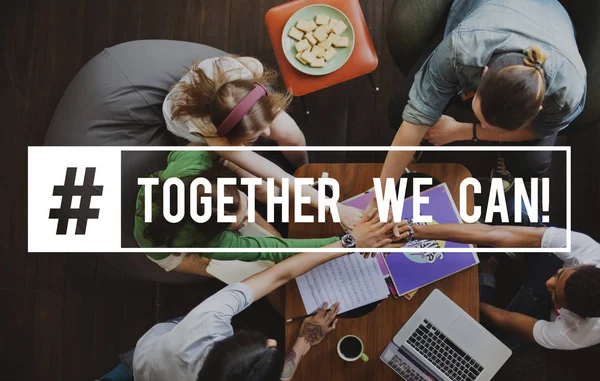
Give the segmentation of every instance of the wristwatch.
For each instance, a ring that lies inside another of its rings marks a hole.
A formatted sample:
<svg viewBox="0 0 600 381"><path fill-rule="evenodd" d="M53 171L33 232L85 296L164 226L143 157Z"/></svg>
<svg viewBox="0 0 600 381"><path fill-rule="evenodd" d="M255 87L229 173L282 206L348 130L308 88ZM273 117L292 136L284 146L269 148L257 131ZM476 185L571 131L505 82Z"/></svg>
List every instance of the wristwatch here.
<svg viewBox="0 0 600 381"><path fill-rule="evenodd" d="M351 234L347 234L345 235L344 235L340 238L342 245L346 248L355 248L356 246L356 240Z"/></svg>
<svg viewBox="0 0 600 381"><path fill-rule="evenodd" d="M473 142L477 142L480 140L477 137L476 131L477 129L477 122L474 122L473 125L473 135L472 140Z"/></svg>

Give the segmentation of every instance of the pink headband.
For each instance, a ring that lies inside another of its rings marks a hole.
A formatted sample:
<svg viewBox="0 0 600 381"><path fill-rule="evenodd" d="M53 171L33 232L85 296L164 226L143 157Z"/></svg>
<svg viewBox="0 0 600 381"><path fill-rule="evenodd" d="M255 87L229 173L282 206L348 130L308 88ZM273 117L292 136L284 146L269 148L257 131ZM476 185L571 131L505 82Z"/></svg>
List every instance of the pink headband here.
<svg viewBox="0 0 600 381"><path fill-rule="evenodd" d="M242 119L255 104L263 97L268 95L268 91L265 86L259 83L255 83L254 89L248 93L234 109L230 113L220 125L217 130L218 135L222 137L226 136Z"/></svg>

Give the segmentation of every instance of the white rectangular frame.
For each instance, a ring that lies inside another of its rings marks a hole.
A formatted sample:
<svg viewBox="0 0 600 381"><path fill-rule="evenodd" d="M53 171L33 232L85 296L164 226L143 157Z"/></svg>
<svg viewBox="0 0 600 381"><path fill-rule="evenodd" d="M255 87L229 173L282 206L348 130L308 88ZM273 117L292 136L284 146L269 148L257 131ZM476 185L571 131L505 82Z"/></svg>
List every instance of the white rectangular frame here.
<svg viewBox="0 0 600 381"><path fill-rule="evenodd" d="M120 161L122 151L191 151L198 150L219 152L220 151L319 151L337 152L354 151L379 152L403 151L539 151L566 152L566 228L567 232L566 247L562 248L475 248L471 249L459 248L430 248L427 252L442 252L446 253L461 252L494 253L511 252L530 253L571 252L571 146L485 146L481 147L467 146L423 146L419 147L405 146L315 146L264 146L257 147L247 146L122 146L120 147L88 147L94 150L107 152L111 151L119 155ZM319 248L312 249L300 248L296 249L290 248L243 248L193 248L116 248L110 251L103 248L100 252L129 253L170 253L174 252L209 253L264 252L278 252L293 253L305 251L326 253L335 252L356 252L356 249ZM395 249L370 248L361 248L362 252L421 252L424 250L417 248ZM80 250L70 252L90 252L89 248ZM28 147L34 149L43 147Z"/></svg>

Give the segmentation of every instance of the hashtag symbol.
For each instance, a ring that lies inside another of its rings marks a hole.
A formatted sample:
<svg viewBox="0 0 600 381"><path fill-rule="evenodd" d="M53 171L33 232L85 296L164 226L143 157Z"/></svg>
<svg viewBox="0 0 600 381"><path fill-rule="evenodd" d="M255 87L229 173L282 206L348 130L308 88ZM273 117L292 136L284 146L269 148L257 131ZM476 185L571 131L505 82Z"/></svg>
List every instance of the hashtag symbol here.
<svg viewBox="0 0 600 381"><path fill-rule="evenodd" d="M50 209L49 218L58 220L56 234L61 235L67 234L67 228L69 219L76 219L77 224L75 234L80 235L85 235L88 219L97 219L99 215L99 209L94 209L90 208L90 204L92 196L102 196L103 186L98 185L94 185L94 180L96 169L95 167L87 167L85 170L84 185L75 185L75 179L78 168L68 167L66 171L64 185L54 185L53 196L61 196L61 204L59 209ZM80 196L80 203L79 208L72 208L72 200L74 196Z"/></svg>

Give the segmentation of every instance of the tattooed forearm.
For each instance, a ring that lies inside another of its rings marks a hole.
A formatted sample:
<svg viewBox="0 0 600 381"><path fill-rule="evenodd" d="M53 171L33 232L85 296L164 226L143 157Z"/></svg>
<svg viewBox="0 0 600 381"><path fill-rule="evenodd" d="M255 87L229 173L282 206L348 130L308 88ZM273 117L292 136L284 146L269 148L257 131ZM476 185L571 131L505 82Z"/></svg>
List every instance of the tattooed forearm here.
<svg viewBox="0 0 600 381"><path fill-rule="evenodd" d="M291 379L295 372L297 364L298 364L302 356L298 356L294 350L292 349L286 356L284 360L284 364L283 371L281 377L282 381Z"/></svg>
<svg viewBox="0 0 600 381"><path fill-rule="evenodd" d="M324 334L321 326L308 322L302 328L299 337L303 337L309 344L313 345L319 342L323 339Z"/></svg>

